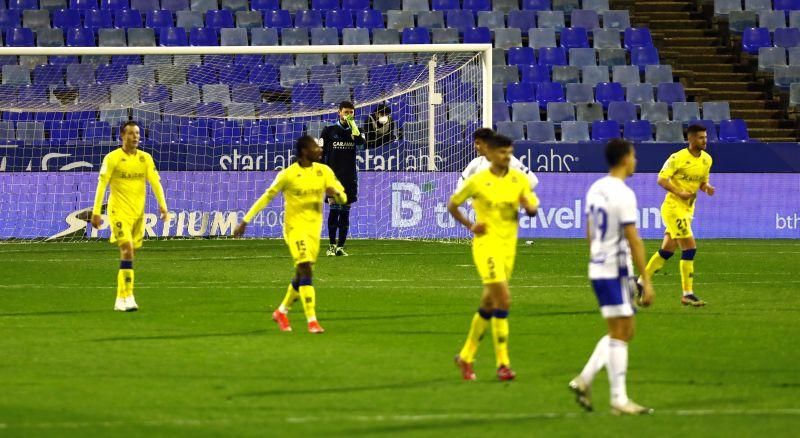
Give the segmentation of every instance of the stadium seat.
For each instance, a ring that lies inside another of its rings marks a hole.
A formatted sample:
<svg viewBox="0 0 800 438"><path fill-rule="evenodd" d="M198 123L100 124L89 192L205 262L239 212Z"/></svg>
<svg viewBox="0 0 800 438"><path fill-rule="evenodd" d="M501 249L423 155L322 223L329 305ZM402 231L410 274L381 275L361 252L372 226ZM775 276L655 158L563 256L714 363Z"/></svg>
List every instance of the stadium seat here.
<svg viewBox="0 0 800 438"><path fill-rule="evenodd" d="M615 29L622 30L631 27L629 10L609 10L602 13L603 21L603 28L608 29Z"/></svg>
<svg viewBox="0 0 800 438"><path fill-rule="evenodd" d="M5 39L5 45L9 47L34 47L34 35L32 29L14 27L6 30Z"/></svg>
<svg viewBox="0 0 800 438"><path fill-rule="evenodd" d="M132 28L127 30L128 40L128 46L135 47L142 47L155 46L156 44L154 30L145 28Z"/></svg>
<svg viewBox="0 0 800 438"><path fill-rule="evenodd" d="M672 104L672 120L687 123L692 121L701 119L698 104L697 102L676 102Z"/></svg>
<svg viewBox="0 0 800 438"><path fill-rule="evenodd" d="M782 48L790 48L800 46L800 28L780 28L775 30L773 37L774 46Z"/></svg>
<svg viewBox="0 0 800 438"><path fill-rule="evenodd" d="M756 55L761 47L773 47L769 30L765 28L748 28L743 31L742 38L742 48L746 53Z"/></svg>
<svg viewBox="0 0 800 438"><path fill-rule="evenodd" d="M171 28L161 28L159 35L159 46L187 46L188 40L186 30L182 27L173 27Z"/></svg>
<svg viewBox="0 0 800 438"><path fill-rule="evenodd" d="M800 0L774 0L773 9L778 10L789 11L800 10Z"/></svg>
<svg viewBox="0 0 800 438"><path fill-rule="evenodd" d="M689 123L689 126L696 125L702 126L706 128L708 141L711 142L715 142L719 140L718 134L717 130L713 121L708 120L704 120L696 120Z"/></svg>
<svg viewBox="0 0 800 438"><path fill-rule="evenodd" d="M250 30L251 38L251 45L269 46L273 46L278 45L278 30L273 28L254 28Z"/></svg>
<svg viewBox="0 0 800 438"><path fill-rule="evenodd" d="M62 65L47 65L39 65L34 68L33 73L33 85L63 85L65 82L65 67Z"/></svg>
<svg viewBox="0 0 800 438"><path fill-rule="evenodd" d="M619 83L623 85L634 84L640 83L640 73L637 66L631 65L624 66L615 66L612 68L613 76L613 82Z"/></svg>
<svg viewBox="0 0 800 438"><path fill-rule="evenodd" d="M21 141L25 144L31 144L40 143L45 141L45 129L44 122L26 121L18 121L16 130L17 140Z"/></svg>
<svg viewBox="0 0 800 438"><path fill-rule="evenodd" d="M550 11L542 10L537 12L537 28L553 28L559 31L566 27L565 22L565 16L563 11Z"/></svg>
<svg viewBox="0 0 800 438"><path fill-rule="evenodd" d="M742 0L714 0L714 14L718 16L722 15L723 16L728 15L732 11L742 11Z"/></svg>
<svg viewBox="0 0 800 438"><path fill-rule="evenodd" d="M0 29L5 29L16 28L21 26L21 18L19 10L4 10L0 9Z"/></svg>
<svg viewBox="0 0 800 438"><path fill-rule="evenodd" d="M626 49L630 50L634 47L652 47L653 45L652 38L649 29L644 27L638 28L625 28L623 41Z"/></svg>
<svg viewBox="0 0 800 438"><path fill-rule="evenodd" d="M315 10L300 10L296 12L294 22L296 28L301 28L308 29L323 26L322 17L321 11Z"/></svg>
<svg viewBox="0 0 800 438"><path fill-rule="evenodd" d="M344 28L352 28L354 25L352 14L349 10L337 10L330 10L325 12L325 25L329 28L334 28L341 32Z"/></svg>
<svg viewBox="0 0 800 438"><path fill-rule="evenodd" d="M505 28L505 14L501 11L496 10L492 11L481 11L477 13L477 23L478 27L486 27L492 29Z"/></svg>
<svg viewBox="0 0 800 438"><path fill-rule="evenodd" d="M156 73L158 83L168 85L181 85L186 83L187 75L186 67L179 65L161 65L156 67L155 73Z"/></svg>
<svg viewBox="0 0 800 438"><path fill-rule="evenodd" d="M78 46L83 47L90 47L95 46L95 35L93 30L91 29L77 27L73 28L67 29L66 38L66 45L72 47Z"/></svg>
<svg viewBox="0 0 800 438"><path fill-rule="evenodd" d="M534 49L529 47L512 47L508 49L508 65L531 65L536 64Z"/></svg>
<svg viewBox="0 0 800 438"><path fill-rule="evenodd" d="M66 86L76 86L95 83L95 66L88 64L70 64L66 66Z"/></svg>
<svg viewBox="0 0 800 438"><path fill-rule="evenodd" d="M64 34L62 29L58 28L49 28L45 29L40 29L36 34L37 46L42 47L60 47L64 46Z"/></svg>
<svg viewBox="0 0 800 438"><path fill-rule="evenodd" d="M530 10L513 10L508 13L507 22L507 27L520 29L523 34L527 34L530 28L536 28L537 12Z"/></svg>
<svg viewBox="0 0 800 438"><path fill-rule="evenodd" d="M615 120L607 120L603 121L595 121L591 123L591 140L603 142L616 138L620 138L620 126Z"/></svg>
<svg viewBox="0 0 800 438"><path fill-rule="evenodd" d="M560 123L568 121L576 121L576 111L575 104L568 102L549 102L546 107L547 120L554 123Z"/></svg>
<svg viewBox="0 0 800 438"><path fill-rule="evenodd" d="M31 30L37 31L43 29L50 28L50 16L49 11L45 10L23 10L22 23L23 27L33 29Z"/></svg>
<svg viewBox="0 0 800 438"><path fill-rule="evenodd" d="M800 66L791 66L787 67L776 67L774 70L774 82L775 86L782 88L789 88L792 83L800 82Z"/></svg>
<svg viewBox="0 0 800 438"><path fill-rule="evenodd" d="M370 9L370 0L342 0L342 9L347 10L357 11L362 10L366 10Z"/></svg>
<svg viewBox="0 0 800 438"><path fill-rule="evenodd" d="M220 30L220 45L225 46L248 46L248 36L247 29L243 28L224 28Z"/></svg>
<svg viewBox="0 0 800 438"><path fill-rule="evenodd" d="M789 27L792 28L800 28L800 10L792 10L794 11L789 11Z"/></svg>
<svg viewBox="0 0 800 438"><path fill-rule="evenodd" d="M682 83L662 83L657 86L657 97L658 101L667 103L671 105L674 102L682 102L686 101L685 92Z"/></svg>
<svg viewBox="0 0 800 438"><path fill-rule="evenodd" d="M293 27L292 19L289 11L283 10L275 10L271 11L264 11L264 17L263 21L265 27L271 28L282 29L289 28Z"/></svg>
<svg viewBox="0 0 800 438"><path fill-rule="evenodd" d="M538 104L534 102L517 102L512 104L512 120L520 122L539 121L540 119L540 110Z"/></svg>
<svg viewBox="0 0 800 438"><path fill-rule="evenodd" d="M570 66L553 66L552 71L552 82L556 82L560 83L564 85L571 83L580 83L580 70L578 67Z"/></svg>
<svg viewBox="0 0 800 438"><path fill-rule="evenodd" d="M564 89L562 84L554 82L550 83L543 83L545 82L536 84L536 99L542 109L546 108L548 103L553 102L565 102Z"/></svg>
<svg viewBox="0 0 800 438"><path fill-rule="evenodd" d="M190 10L195 11L202 13L206 13L207 11L219 9L218 8L217 0L190 0Z"/></svg>
<svg viewBox="0 0 800 438"><path fill-rule="evenodd" d="M631 65L637 65L642 73L645 71L647 65L655 65L660 64L657 48L653 47L636 47L631 50Z"/></svg>
<svg viewBox="0 0 800 438"><path fill-rule="evenodd" d="M654 92L652 84L648 83L642 83L640 84L628 84L626 87L626 100L632 103L641 105L641 104L654 102Z"/></svg>
<svg viewBox="0 0 800 438"><path fill-rule="evenodd" d="M273 65L268 65L260 64L252 67L249 76L249 81L252 83L262 85L277 85L279 82L280 73L277 67Z"/></svg>
<svg viewBox="0 0 800 438"><path fill-rule="evenodd" d="M69 0L69 8L75 10L83 10L98 9L99 7L97 0ZM35 0L30 3L36 4ZM35 6L32 8L28 8L29 10L37 7Z"/></svg>
<svg viewBox="0 0 800 438"><path fill-rule="evenodd" d="M586 66L581 69L581 76L582 78L581 83L589 85L594 86L598 83L605 82L610 82L608 67L602 66ZM614 82L619 82L615 80Z"/></svg>
<svg viewBox="0 0 800 438"><path fill-rule="evenodd" d="M600 27L599 16L597 11L591 10L573 10L571 14L570 26L573 27L583 28L588 30L592 30Z"/></svg>
<svg viewBox="0 0 800 438"><path fill-rule="evenodd" d="M205 84L201 86L202 96L202 101L205 103L218 102L223 104L227 104L231 102L229 85L225 84Z"/></svg>
<svg viewBox="0 0 800 438"><path fill-rule="evenodd" d="M147 85L143 86L140 90L140 101L144 103L154 103L152 102L162 103L169 102L170 100L169 90L166 85L157 84L159 85Z"/></svg>
<svg viewBox="0 0 800 438"><path fill-rule="evenodd" d="M621 84L614 82L608 82L606 83L600 83L596 85L595 96L596 101L602 104L604 109L607 109L610 102L617 101L617 102L625 100L625 92Z"/></svg>
<svg viewBox="0 0 800 438"><path fill-rule="evenodd" d="M311 45L338 45L339 41L338 32L336 28L312 28L311 31Z"/></svg>
<svg viewBox="0 0 800 438"><path fill-rule="evenodd" d="M125 9L121 10L113 10L114 22L114 27L126 29L129 28L140 28L143 26L142 15L138 10Z"/></svg>
<svg viewBox="0 0 800 438"><path fill-rule="evenodd" d="M532 121L526 123L527 137L529 141L541 143L546 143L555 142L555 127L553 122L547 121Z"/></svg>
<svg viewBox="0 0 800 438"><path fill-rule="evenodd" d="M147 11L145 15L145 25L150 28L171 27L175 26L174 18L172 12L167 10L154 10L150 11Z"/></svg>
<svg viewBox="0 0 800 438"><path fill-rule="evenodd" d="M703 102L703 120L710 120L719 123L723 120L731 119L730 108L729 103L725 101L720 102Z"/></svg>
<svg viewBox="0 0 800 438"><path fill-rule="evenodd" d="M67 29L68 28L81 26L82 22L80 12L76 10L62 9L53 11L52 16L52 26L55 28Z"/></svg>
<svg viewBox="0 0 800 438"><path fill-rule="evenodd" d="M536 50L547 47L548 48L552 48L557 47L555 30L551 28L542 28L540 29L530 29L528 33L530 47Z"/></svg>
<svg viewBox="0 0 800 438"><path fill-rule="evenodd" d="M250 9L254 11L268 11L279 10L281 9L279 0L250 0Z"/></svg>
<svg viewBox="0 0 800 438"><path fill-rule="evenodd" d="M438 28L444 28L444 13L441 11L426 11L417 13L417 26L421 27L425 27L429 29Z"/></svg>
<svg viewBox="0 0 800 438"><path fill-rule="evenodd" d="M645 81L654 85L657 86L662 83L669 83L673 82L673 76L672 67L669 65L645 65Z"/></svg>
<svg viewBox="0 0 800 438"><path fill-rule="evenodd" d="M506 100L510 105L518 102L532 102L536 101L536 85L531 83L523 82L518 82L514 83L509 83L506 88Z"/></svg>
<svg viewBox="0 0 800 438"><path fill-rule="evenodd" d="M369 82L369 69L367 66L359 65L343 65L341 68L341 84L351 86L366 84ZM314 82L314 69L312 66L312 78L311 82ZM325 82L330 83L332 78L329 76ZM334 72L333 78L336 77ZM320 83L324 83L321 80Z"/></svg>
<svg viewBox="0 0 800 438"><path fill-rule="evenodd" d="M305 46L309 45L309 34L307 28L285 28L281 30L281 45L286 46Z"/></svg>
<svg viewBox="0 0 800 438"><path fill-rule="evenodd" d="M288 88L300 83L308 83L308 70L305 66L283 65L280 68L280 82L281 86Z"/></svg>
<svg viewBox="0 0 800 438"><path fill-rule="evenodd" d="M624 138L631 141L638 142L649 142L653 140L653 131L651 123L646 120L630 120L624 122Z"/></svg>
<svg viewBox="0 0 800 438"><path fill-rule="evenodd" d="M94 9L85 11L83 27L91 29L108 28L114 27L113 24L112 12L108 10L99 10Z"/></svg>
<svg viewBox="0 0 800 438"><path fill-rule="evenodd" d="M539 49L538 60L539 65L545 65L549 66L558 65L567 65L566 50L562 47L543 47Z"/></svg>
<svg viewBox="0 0 800 438"><path fill-rule="evenodd" d="M171 86L171 90L172 102L181 102L198 103L201 101L199 87L195 84L182 84ZM175 113L178 114L186 112L179 109L175 110L171 110L166 106L170 104L165 104L164 109L165 114ZM181 107L175 106L176 109Z"/></svg>
<svg viewBox="0 0 800 438"><path fill-rule="evenodd" d="M758 54L758 66L759 70L772 70L777 67L784 67L788 65L787 63L786 50L782 47L760 47Z"/></svg>
<svg viewBox="0 0 800 438"><path fill-rule="evenodd" d="M631 120L637 120L636 106L629 102L610 102L607 113L607 120L614 120L621 124Z"/></svg>
<svg viewBox="0 0 800 438"><path fill-rule="evenodd" d="M719 140L729 142L738 142L749 141L749 135L745 121L741 119L734 119L730 120L724 120L719 123Z"/></svg>
<svg viewBox="0 0 800 438"><path fill-rule="evenodd" d="M188 0L161 0L160 9L168 10L174 13L178 11L190 9ZM154 9L146 9L151 10L159 9L159 6ZM141 8L138 9L142 10Z"/></svg>
<svg viewBox="0 0 800 438"><path fill-rule="evenodd" d="M590 141L589 132L589 125L587 122L569 121L565 121L561 123L561 142L568 143L577 143Z"/></svg>
<svg viewBox="0 0 800 438"><path fill-rule="evenodd" d="M96 120L87 120L83 135L83 139L88 142L98 142L111 141L111 127L108 122Z"/></svg>
<svg viewBox="0 0 800 438"><path fill-rule="evenodd" d="M758 27L767 29L771 32L773 32L778 28L786 28L786 17L784 11L777 10L775 11L763 11L758 14L759 18L759 22Z"/></svg>
<svg viewBox="0 0 800 438"><path fill-rule="evenodd" d="M235 14L235 19L236 27L249 29L252 28L259 28L263 27L263 20L261 12L257 11L236 11Z"/></svg>
<svg viewBox="0 0 800 438"><path fill-rule="evenodd" d="M474 14L480 11L488 11L492 10L492 5L490 0L463 0L462 9L470 11Z"/></svg>
<svg viewBox="0 0 800 438"><path fill-rule="evenodd" d="M428 29L419 27L415 27L413 28L407 28L403 29L402 34L402 44L430 44L430 33Z"/></svg>
<svg viewBox="0 0 800 438"><path fill-rule="evenodd" d="M233 13L243 11L249 11L250 9L248 0L220 0L220 9L227 10L231 11Z"/></svg>
<svg viewBox="0 0 800 438"><path fill-rule="evenodd" d="M503 135L509 138L514 141L521 140L525 140L524 132L524 128L525 124L523 122L505 121L497 121L496 124L496 129L498 134Z"/></svg>
<svg viewBox="0 0 800 438"><path fill-rule="evenodd" d="M568 27L562 29L561 32L560 45L566 49L583 48L589 48L587 29L576 27Z"/></svg>
<svg viewBox="0 0 800 438"><path fill-rule="evenodd" d="M464 30L463 39L463 43L468 44L473 44L492 43L492 37L490 29L486 27L472 27Z"/></svg>
<svg viewBox="0 0 800 438"><path fill-rule="evenodd" d="M522 0L522 10L541 11L547 11L551 10L551 0Z"/></svg>
<svg viewBox="0 0 800 438"><path fill-rule="evenodd" d="M398 31L401 31L406 28L411 28L415 26L414 13L407 11L398 11L392 10L387 12L386 19L386 29L394 29Z"/></svg>
<svg viewBox="0 0 800 438"><path fill-rule="evenodd" d="M606 66L611 67L618 65L627 65L626 57L626 53L625 49L597 49L598 59L598 65Z"/></svg>
<svg viewBox="0 0 800 438"><path fill-rule="evenodd" d="M620 37L620 32L616 29L594 29L593 34L593 47L596 49L621 48Z"/></svg>
<svg viewBox="0 0 800 438"><path fill-rule="evenodd" d="M225 9L220 10L209 10L205 15L205 27L216 29L234 27L234 17L232 11Z"/></svg>
<svg viewBox="0 0 800 438"><path fill-rule="evenodd" d="M245 68L237 67L233 65L225 65L220 67L218 71L219 75L219 82L230 86L249 83L248 79L249 73L249 69Z"/></svg>
<svg viewBox="0 0 800 438"><path fill-rule="evenodd" d="M208 27L204 28L198 28L190 30L189 39L189 46L219 46L219 40L218 33L215 28Z"/></svg>
<svg viewBox="0 0 800 438"><path fill-rule="evenodd" d="M311 10L319 10L323 11L332 10L339 10L340 6L339 0L311 0Z"/></svg>
<svg viewBox="0 0 800 438"><path fill-rule="evenodd" d="M578 121L592 122L600 120L604 120L604 115L602 105L595 103L577 103L576 106L576 117Z"/></svg>
<svg viewBox="0 0 800 438"><path fill-rule="evenodd" d="M95 73L95 79L97 84L103 84L107 85L114 84L122 84L127 83L127 66L118 64L104 64L97 66Z"/></svg>
<svg viewBox="0 0 800 438"><path fill-rule="evenodd" d="M475 27L475 21L473 13L467 10L451 10L446 12L446 21L447 27L456 28L461 32L468 28Z"/></svg>
<svg viewBox="0 0 800 438"><path fill-rule="evenodd" d="M428 4L428 0L402 0L402 11L410 11L414 12L421 11L427 11L431 9Z"/></svg>
<svg viewBox="0 0 800 438"><path fill-rule="evenodd" d="M595 49L589 48L573 48L569 50L569 65L576 67L594 66L597 65L597 55Z"/></svg>
<svg viewBox="0 0 800 438"><path fill-rule="evenodd" d="M519 69L522 82L532 83L545 82L551 82L550 70L546 65L523 65L519 66Z"/></svg>
<svg viewBox="0 0 800 438"><path fill-rule="evenodd" d="M660 102L646 102L640 104L641 110L641 119L648 120L653 123L660 122L669 121L668 106L666 103Z"/></svg>
<svg viewBox="0 0 800 438"><path fill-rule="evenodd" d="M566 101L574 103L586 103L595 101L593 86L589 84L581 84L574 83L566 85Z"/></svg>
<svg viewBox="0 0 800 438"><path fill-rule="evenodd" d="M342 43L345 45L370 45L370 37L369 30L364 28L355 28L351 29L350 28L342 30ZM433 42L436 43L435 39Z"/></svg>
<svg viewBox="0 0 800 438"><path fill-rule="evenodd" d="M360 28L373 29L384 28L383 18L379 10L361 10L356 12L356 27Z"/></svg>
<svg viewBox="0 0 800 438"><path fill-rule="evenodd" d="M431 0L431 10L436 11L441 11L461 9L461 6L459 0Z"/></svg>
<svg viewBox="0 0 800 438"><path fill-rule="evenodd" d="M127 66L128 80L128 84L137 85L142 85L155 83L155 69L153 65L141 65L133 64Z"/></svg>
<svg viewBox="0 0 800 438"><path fill-rule="evenodd" d="M656 130L656 142L679 143L685 143L683 123L674 121L661 121L655 122Z"/></svg>

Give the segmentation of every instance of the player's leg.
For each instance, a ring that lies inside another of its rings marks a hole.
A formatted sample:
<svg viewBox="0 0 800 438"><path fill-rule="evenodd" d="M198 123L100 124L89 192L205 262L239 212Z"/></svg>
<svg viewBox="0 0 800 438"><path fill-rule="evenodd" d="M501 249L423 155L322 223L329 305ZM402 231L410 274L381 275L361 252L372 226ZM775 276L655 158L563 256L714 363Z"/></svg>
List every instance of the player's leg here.
<svg viewBox="0 0 800 438"><path fill-rule="evenodd" d="M507 281L486 284L493 298L494 306L491 323L492 323L492 332L495 351L497 370L497 375L500 380L514 380L515 374L510 367L510 360L508 351L509 331L508 317L510 306L510 293Z"/></svg>
<svg viewBox="0 0 800 438"><path fill-rule="evenodd" d="M348 254L345 250L344 247L347 237L349 230L350 205L349 203L340 207L339 222L339 233L336 251L336 256L348 256Z"/></svg>
<svg viewBox="0 0 800 438"><path fill-rule="evenodd" d="M336 256L336 251L337 233L339 226L339 221L341 206L335 203L331 203L329 206L329 213L327 223L329 235L329 247L326 253L327 256Z"/></svg>
<svg viewBox="0 0 800 438"><path fill-rule="evenodd" d="M476 377L472 367L479 345L490 323L493 311L493 300L488 289L484 287L477 312L473 316L466 341L460 352L456 357L456 362L462 371L462 377L466 380L475 380Z"/></svg>
<svg viewBox="0 0 800 438"><path fill-rule="evenodd" d="M280 331L292 331L288 315L292 305L300 298L299 287L299 277L295 274L287 289L285 296L279 307L272 313L272 319L278 324Z"/></svg>
<svg viewBox="0 0 800 438"><path fill-rule="evenodd" d="M323 333L324 331L317 320L315 308L316 304L316 295L312 280L312 266L311 262L301 262L296 267L296 271L299 282L299 288L300 296L304 311L308 324L308 330L312 333Z"/></svg>
<svg viewBox="0 0 800 438"><path fill-rule="evenodd" d="M682 294L681 303L688 306L697 307L705 306L705 302L694 294L693 288L694 268L694 260L696 253L696 242L691 232L690 221L689 224L689 236L678 240L678 244L681 249L680 271L681 275Z"/></svg>
<svg viewBox="0 0 800 438"><path fill-rule="evenodd" d="M135 304L129 309L127 299L133 296L134 275L133 266L134 249L131 241L128 240L124 241L119 241L120 265L117 277L117 295L114 310L119 311L134 311L139 309Z"/></svg>

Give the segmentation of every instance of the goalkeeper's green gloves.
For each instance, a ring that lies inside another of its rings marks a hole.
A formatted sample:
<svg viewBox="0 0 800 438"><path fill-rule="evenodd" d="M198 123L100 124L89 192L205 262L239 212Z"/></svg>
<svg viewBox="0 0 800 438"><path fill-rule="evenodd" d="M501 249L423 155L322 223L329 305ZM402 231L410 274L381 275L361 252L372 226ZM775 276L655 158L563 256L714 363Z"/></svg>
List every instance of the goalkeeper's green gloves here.
<svg viewBox="0 0 800 438"><path fill-rule="evenodd" d="M361 135L360 131L355 122L355 118L351 115L346 118L346 119L351 129L353 137L357 137Z"/></svg>

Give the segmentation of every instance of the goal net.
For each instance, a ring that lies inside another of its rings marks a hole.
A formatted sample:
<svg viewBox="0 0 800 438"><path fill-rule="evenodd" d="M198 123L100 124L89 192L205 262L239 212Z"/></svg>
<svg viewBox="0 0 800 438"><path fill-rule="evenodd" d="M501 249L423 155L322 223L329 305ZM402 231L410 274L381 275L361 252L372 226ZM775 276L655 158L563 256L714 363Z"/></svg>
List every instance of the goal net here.
<svg viewBox="0 0 800 438"><path fill-rule="evenodd" d="M352 205L350 235L356 238L461 238L467 235L446 213L446 203L464 166L474 157L470 134L480 126L491 126L491 50L489 45L205 47L0 48L2 67L0 138L0 241L77 240L108 237L107 216L98 230L88 224L102 157L119 146L119 126L128 120L137 121L143 133L140 148L152 154L160 173L172 219L165 223L157 220L155 200L148 194L145 222L146 237L226 237L279 171L293 162L293 142L304 133L317 137L325 126L336 123L339 102L354 102L357 123L369 142L358 154L359 182L358 202ZM247 232L252 237L280 237L283 202L280 198L255 218ZM372 123L369 115L388 114L388 124Z"/></svg>

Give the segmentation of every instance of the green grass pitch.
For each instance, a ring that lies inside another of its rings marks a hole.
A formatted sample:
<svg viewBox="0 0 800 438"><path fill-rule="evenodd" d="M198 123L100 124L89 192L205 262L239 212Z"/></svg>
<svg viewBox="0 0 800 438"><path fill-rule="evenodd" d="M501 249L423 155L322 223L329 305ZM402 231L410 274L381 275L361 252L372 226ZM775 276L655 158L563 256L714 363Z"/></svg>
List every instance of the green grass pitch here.
<svg viewBox="0 0 800 438"><path fill-rule="evenodd" d="M710 304L700 309L680 307L678 261L673 259L656 278L656 305L639 313L636 338L631 342L628 392L634 400L657 409L653 417L619 418L609 414L607 377L602 372L594 387L596 412L582 413L565 387L579 371L605 328L586 278L587 245L579 240L537 240L533 246L520 245L512 288L510 354L518 381L500 384L495 378L491 338L485 338L476 363L478 382L463 382L451 360L462 344L481 289L467 245L405 241L351 241L349 258L320 258L315 275L319 319L328 332L322 335L307 334L299 302L292 311L293 333L280 333L269 316L284 294L293 268L282 240L214 241L148 241L135 262L138 313L113 313L117 264L117 250L106 243L0 245L0 436L446 436L620 436L789 436L800 426L800 353L800 299L797 274L800 245L797 241L700 240L696 266L696 292ZM659 242L647 241L647 253L654 251Z"/></svg>

